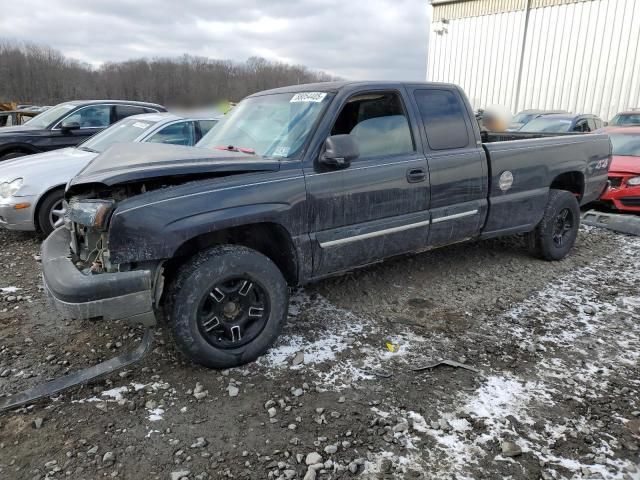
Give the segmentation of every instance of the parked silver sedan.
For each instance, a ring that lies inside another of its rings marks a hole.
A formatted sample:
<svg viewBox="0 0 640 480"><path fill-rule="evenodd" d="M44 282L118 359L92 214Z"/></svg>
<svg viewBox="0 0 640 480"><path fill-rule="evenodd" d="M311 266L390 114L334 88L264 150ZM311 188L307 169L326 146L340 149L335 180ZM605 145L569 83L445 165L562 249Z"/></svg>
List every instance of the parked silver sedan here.
<svg viewBox="0 0 640 480"><path fill-rule="evenodd" d="M76 147L42 153L0 162L0 226L10 229L30 231L39 230L47 234L63 223L64 209L63 197L65 187L68 181L97 156L113 144L133 142L150 142L189 146L195 145L213 126L218 121L216 116L180 116L169 113L155 113L128 117L99 133Z"/></svg>

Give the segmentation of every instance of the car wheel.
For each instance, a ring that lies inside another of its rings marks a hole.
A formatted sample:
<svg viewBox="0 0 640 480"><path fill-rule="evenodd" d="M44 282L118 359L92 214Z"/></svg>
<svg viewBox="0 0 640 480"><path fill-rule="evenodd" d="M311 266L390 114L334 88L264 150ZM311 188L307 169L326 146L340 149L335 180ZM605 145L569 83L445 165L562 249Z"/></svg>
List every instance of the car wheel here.
<svg viewBox="0 0 640 480"><path fill-rule="evenodd" d="M167 306L170 328L178 348L193 362L212 368L229 368L251 362L267 351L279 334L286 320L289 296L288 286L280 270L269 258L254 250L241 246L226 245L212 248L197 255L179 270L177 277L170 287Z"/></svg>
<svg viewBox="0 0 640 480"><path fill-rule="evenodd" d="M578 202L574 194L567 191L553 189L549 191L549 196L543 217L536 229L528 234L528 241L530 250L534 255L547 260L561 260L569 253L576 240L580 223L580 211Z"/></svg>
<svg viewBox="0 0 640 480"><path fill-rule="evenodd" d="M64 190L59 189L51 191L47 194L40 204L37 214L38 227L47 236L55 229L64 224L64 216L66 209L66 205L64 199Z"/></svg>

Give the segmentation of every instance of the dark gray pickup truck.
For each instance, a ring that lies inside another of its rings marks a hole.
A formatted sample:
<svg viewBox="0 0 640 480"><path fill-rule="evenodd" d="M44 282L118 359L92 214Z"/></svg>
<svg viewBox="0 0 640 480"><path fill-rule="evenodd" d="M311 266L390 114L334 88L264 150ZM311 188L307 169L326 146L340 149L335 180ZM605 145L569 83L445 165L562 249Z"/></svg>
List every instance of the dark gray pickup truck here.
<svg viewBox="0 0 640 480"><path fill-rule="evenodd" d="M211 367L230 367L252 361L265 352L278 336L287 314L289 288L398 255L469 240L525 233L532 252L547 260L563 259L574 243L579 225L579 205L598 199L606 185L612 147L606 135L567 136L483 143L471 108L463 92L454 85L426 83L346 82L292 86L258 93L245 99L194 148L143 144L116 145L98 157L68 184L66 195L69 205L66 226L55 231L44 241L42 262L46 287L60 312L71 318L127 319L151 325L163 310L179 347L192 361Z"/></svg>

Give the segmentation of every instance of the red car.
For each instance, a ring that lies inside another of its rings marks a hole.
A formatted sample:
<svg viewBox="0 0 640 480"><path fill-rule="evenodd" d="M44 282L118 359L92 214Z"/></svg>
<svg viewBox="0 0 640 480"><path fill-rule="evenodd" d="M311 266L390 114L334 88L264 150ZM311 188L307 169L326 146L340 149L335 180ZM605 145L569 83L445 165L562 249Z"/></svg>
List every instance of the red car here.
<svg viewBox="0 0 640 480"><path fill-rule="evenodd" d="M610 186L601 197L601 200L621 211L640 212L640 127L610 127L599 130L609 135L613 146L613 156L608 175Z"/></svg>

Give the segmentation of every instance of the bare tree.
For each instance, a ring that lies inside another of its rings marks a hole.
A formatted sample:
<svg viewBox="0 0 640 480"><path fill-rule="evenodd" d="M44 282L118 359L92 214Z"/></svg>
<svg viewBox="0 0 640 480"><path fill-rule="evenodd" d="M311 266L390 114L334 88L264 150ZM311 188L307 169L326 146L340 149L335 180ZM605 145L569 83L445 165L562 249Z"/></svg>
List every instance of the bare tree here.
<svg viewBox="0 0 640 480"><path fill-rule="evenodd" d="M252 92L291 84L329 81L335 79L323 72L311 70L301 65L291 65L255 57L249 58L245 63L186 55L176 58L137 59L104 64L98 69L66 57L58 51L46 46L0 41L0 102L11 102L41 104L54 104L74 99L105 98L152 101L169 106L204 106L222 100L237 101Z"/></svg>

